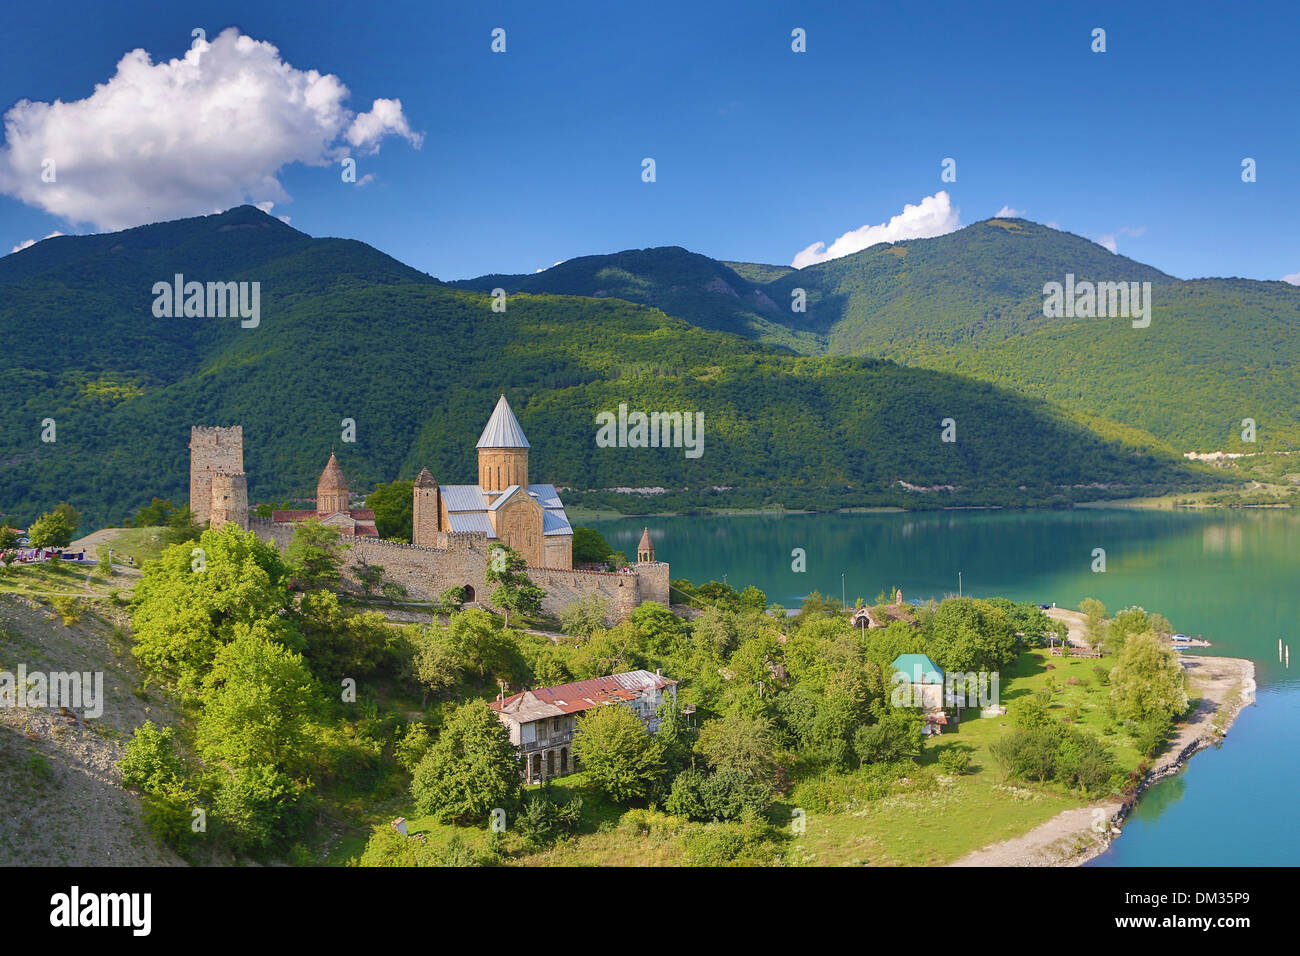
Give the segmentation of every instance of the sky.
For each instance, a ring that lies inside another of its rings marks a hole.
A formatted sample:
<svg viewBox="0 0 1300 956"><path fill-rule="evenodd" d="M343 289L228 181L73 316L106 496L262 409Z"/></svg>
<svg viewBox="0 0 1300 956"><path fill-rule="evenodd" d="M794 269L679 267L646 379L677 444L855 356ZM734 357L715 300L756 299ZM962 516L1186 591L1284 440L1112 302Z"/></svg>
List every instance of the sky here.
<svg viewBox="0 0 1300 956"><path fill-rule="evenodd" d="M0 254L51 234L101 232L255 203L310 235L356 238L441 279L536 271L576 256L674 244L720 259L803 265L882 241L936 235L996 215L1017 215L1076 233L1175 275L1300 280L1300 140L1295 12L1288 5L1183 3L616 3L190 3L100 2L8 7L1 39ZM1255 182L1242 182L1246 159L1254 160ZM492 49L496 29L504 30L504 53ZM355 182L343 181L348 159L355 161ZM802 29L806 51L791 49Z"/></svg>

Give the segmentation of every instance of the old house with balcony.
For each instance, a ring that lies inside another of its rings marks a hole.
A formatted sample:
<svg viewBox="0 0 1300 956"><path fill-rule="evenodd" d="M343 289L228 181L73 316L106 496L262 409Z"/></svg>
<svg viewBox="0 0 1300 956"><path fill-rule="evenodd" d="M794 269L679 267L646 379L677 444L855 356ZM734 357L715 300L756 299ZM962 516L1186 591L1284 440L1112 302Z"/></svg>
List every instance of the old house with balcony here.
<svg viewBox="0 0 1300 956"><path fill-rule="evenodd" d="M572 753L572 744L579 715L602 705L631 707L652 734L658 730L657 710L669 694L675 698L677 682L645 670L637 670L572 683L528 690L507 697L502 695L490 705L506 727L521 759L521 771L526 783L540 783L551 778L572 773L579 769Z"/></svg>

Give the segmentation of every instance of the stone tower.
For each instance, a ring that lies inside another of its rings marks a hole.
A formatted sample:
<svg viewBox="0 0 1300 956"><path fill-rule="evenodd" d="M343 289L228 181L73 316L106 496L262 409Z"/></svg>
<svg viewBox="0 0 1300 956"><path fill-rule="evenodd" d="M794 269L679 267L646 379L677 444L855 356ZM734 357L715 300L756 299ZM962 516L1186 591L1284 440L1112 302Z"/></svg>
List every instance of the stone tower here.
<svg viewBox="0 0 1300 956"><path fill-rule="evenodd" d="M189 502L193 518L199 526L211 519L213 499L212 481L215 474L243 475L242 426L216 427L192 426L190 444L191 457ZM245 490L244 494L245 528L247 507Z"/></svg>
<svg viewBox="0 0 1300 956"><path fill-rule="evenodd" d="M233 523L245 531L249 530L249 515L246 477L243 473L233 474L218 472L211 477L210 527L217 530L227 523Z"/></svg>
<svg viewBox="0 0 1300 956"><path fill-rule="evenodd" d="M442 530L440 519L440 487L427 468L422 468L413 485L413 523L412 542L417 545L434 547L437 533Z"/></svg>
<svg viewBox="0 0 1300 956"><path fill-rule="evenodd" d="M637 552L637 563L654 563L656 559L654 545L648 531L648 527L644 527L642 536L638 545Z"/></svg>
<svg viewBox="0 0 1300 956"><path fill-rule="evenodd" d="M501 396L477 444L479 469L479 486L485 492L501 492L513 485L528 487L528 468L529 444L504 395Z"/></svg>
<svg viewBox="0 0 1300 956"><path fill-rule="evenodd" d="M332 451L330 457L318 481L316 500L316 511L320 516L348 510L348 488L341 467Z"/></svg>

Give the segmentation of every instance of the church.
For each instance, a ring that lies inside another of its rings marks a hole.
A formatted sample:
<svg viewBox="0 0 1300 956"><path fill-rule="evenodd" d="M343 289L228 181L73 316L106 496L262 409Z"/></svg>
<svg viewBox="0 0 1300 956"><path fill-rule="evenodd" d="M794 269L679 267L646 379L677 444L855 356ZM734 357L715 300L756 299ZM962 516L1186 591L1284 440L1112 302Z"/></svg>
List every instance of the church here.
<svg viewBox="0 0 1300 956"><path fill-rule="evenodd" d="M413 544L432 546L441 532L482 532L490 543L498 540L520 553L530 567L572 569L572 528L554 485L529 483L529 443L504 394L499 399L477 443L478 483L471 485L440 485L426 468L421 469L413 488Z"/></svg>
<svg viewBox="0 0 1300 956"><path fill-rule="evenodd" d="M519 552L530 567L571 570L573 530L554 485L529 483L529 443L504 394L499 399L477 443L478 483L471 485L440 485L426 467L422 468L413 485L413 545L438 547L444 533L479 532L490 542L499 541ZM339 463L333 451L318 482L315 508L274 511L272 522L292 523L314 518L350 537L378 537L373 510L349 508L349 489Z"/></svg>
<svg viewBox="0 0 1300 956"><path fill-rule="evenodd" d="M353 537L379 537L373 509L349 509L349 490L340 465L333 451L317 483L317 493L314 509L275 510L271 515L274 522L294 522L315 518L325 525L337 528L342 535Z"/></svg>

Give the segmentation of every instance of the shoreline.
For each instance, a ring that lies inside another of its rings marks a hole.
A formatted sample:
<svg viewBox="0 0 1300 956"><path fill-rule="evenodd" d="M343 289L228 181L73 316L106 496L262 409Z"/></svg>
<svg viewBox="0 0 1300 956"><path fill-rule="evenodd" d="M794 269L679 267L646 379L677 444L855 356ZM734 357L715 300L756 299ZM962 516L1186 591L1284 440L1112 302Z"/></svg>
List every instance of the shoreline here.
<svg viewBox="0 0 1300 956"><path fill-rule="evenodd" d="M949 864L949 866L1080 866L1103 854L1122 833L1123 824L1147 789L1180 772L1197 752L1224 739L1241 710L1255 701L1255 665L1251 660L1198 654L1178 654L1201 701L1189 719L1178 726L1164 753L1154 761L1132 794L1119 801L1114 798L1067 810L1020 836L983 847Z"/></svg>

